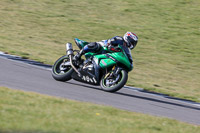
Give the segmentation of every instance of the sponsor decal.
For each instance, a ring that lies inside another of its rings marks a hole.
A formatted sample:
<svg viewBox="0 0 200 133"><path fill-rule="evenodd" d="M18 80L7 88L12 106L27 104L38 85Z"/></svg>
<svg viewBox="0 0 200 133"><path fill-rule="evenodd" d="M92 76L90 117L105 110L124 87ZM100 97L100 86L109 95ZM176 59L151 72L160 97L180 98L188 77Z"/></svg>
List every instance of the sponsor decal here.
<svg viewBox="0 0 200 133"><path fill-rule="evenodd" d="M96 79L93 77L94 82L97 83Z"/></svg>
<svg viewBox="0 0 200 133"><path fill-rule="evenodd" d="M94 78L95 77L91 78L88 76L82 76L82 80L93 83L97 83L96 79Z"/></svg>

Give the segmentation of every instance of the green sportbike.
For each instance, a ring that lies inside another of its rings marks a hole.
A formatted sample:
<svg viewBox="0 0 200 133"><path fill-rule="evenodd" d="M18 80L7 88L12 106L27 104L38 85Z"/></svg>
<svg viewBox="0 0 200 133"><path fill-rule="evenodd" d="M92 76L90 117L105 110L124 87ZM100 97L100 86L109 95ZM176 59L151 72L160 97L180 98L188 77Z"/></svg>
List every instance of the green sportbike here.
<svg viewBox="0 0 200 133"><path fill-rule="evenodd" d="M83 54L85 55L85 59L80 58L79 60L74 60L74 57L73 59L75 53L80 52L77 50L73 50L72 45L71 43L67 43L66 46L66 55L63 56L58 59L55 63L52 68L52 75L55 80L62 81L67 81L71 79L72 79L89 84L95 85L99 86L100 85L103 90L109 92L115 92L121 89L126 83L128 79L128 72L129 72L133 69L132 60L131 54L129 49L128 48L124 46L118 45L118 52L114 51L113 50L106 47L101 47L101 49L98 53L94 53L90 52ZM86 45L89 43L75 38L75 41L78 47L81 49Z"/></svg>

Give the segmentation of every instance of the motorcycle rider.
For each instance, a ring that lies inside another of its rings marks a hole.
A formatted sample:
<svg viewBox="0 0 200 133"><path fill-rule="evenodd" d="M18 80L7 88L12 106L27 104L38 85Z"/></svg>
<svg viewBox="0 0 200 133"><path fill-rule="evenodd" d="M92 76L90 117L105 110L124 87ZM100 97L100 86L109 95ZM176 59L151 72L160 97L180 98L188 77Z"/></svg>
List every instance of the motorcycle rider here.
<svg viewBox="0 0 200 133"><path fill-rule="evenodd" d="M124 46L127 47L132 50L133 49L134 49L137 44L138 40L138 38L136 34L132 32L129 32L125 33L123 37L119 36L116 36L112 38L107 40L103 40L99 42L92 42L84 46L78 54L74 56L75 61L76 60L80 59L82 55L88 52L92 52L96 53L96 52L100 51L101 47L106 47L110 50L117 52L118 52L118 45ZM130 61L132 64L132 57L130 53L131 52L126 52L130 54L127 54Z"/></svg>

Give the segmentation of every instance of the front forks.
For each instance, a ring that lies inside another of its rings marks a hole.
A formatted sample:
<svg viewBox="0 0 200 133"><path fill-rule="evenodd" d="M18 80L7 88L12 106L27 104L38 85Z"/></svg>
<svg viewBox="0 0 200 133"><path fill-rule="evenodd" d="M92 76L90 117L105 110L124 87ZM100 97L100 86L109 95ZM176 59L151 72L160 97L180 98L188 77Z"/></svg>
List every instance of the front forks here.
<svg viewBox="0 0 200 133"><path fill-rule="evenodd" d="M119 73L121 72L122 68L117 66L113 66L112 70L111 71L107 73L107 68L106 71L107 75L106 73L105 79L110 77L110 78L114 77L117 78Z"/></svg>

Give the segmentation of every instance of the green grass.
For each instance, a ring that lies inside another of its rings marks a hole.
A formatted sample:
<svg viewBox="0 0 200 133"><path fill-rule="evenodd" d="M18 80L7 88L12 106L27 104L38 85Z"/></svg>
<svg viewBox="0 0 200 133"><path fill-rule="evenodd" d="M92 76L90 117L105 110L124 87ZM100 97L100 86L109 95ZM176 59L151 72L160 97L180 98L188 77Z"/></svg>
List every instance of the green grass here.
<svg viewBox="0 0 200 133"><path fill-rule="evenodd" d="M141 133L155 133L159 132L166 133L196 133L200 130L200 126L197 126L188 124L174 120L152 116L147 115L138 113L134 113L113 108L109 107L82 102L75 101L52 97L34 93L8 89L9 88L0 87L0 132L7 133L73 133L128 133L132 132Z"/></svg>
<svg viewBox="0 0 200 133"><path fill-rule="evenodd" d="M145 88L145 89L163 93L200 102L200 43L200 22L199 14L200 10L200 1L196 0L169 0L165 1L161 0L142 0L138 1L134 0L112 0L108 1L98 0L56 0L52 1L46 0L0 0L0 50L13 54L20 55L25 58L29 58L46 63L51 64L59 57L65 54L65 42L73 42L73 38L77 37L83 40L90 41L97 41L110 38L117 35L122 35L127 31L135 32L139 37L139 43L132 53L134 60L135 69L129 75L128 85Z"/></svg>

